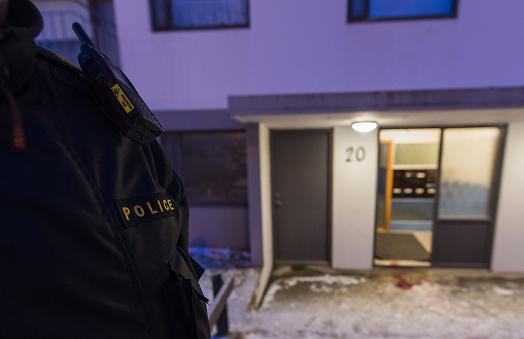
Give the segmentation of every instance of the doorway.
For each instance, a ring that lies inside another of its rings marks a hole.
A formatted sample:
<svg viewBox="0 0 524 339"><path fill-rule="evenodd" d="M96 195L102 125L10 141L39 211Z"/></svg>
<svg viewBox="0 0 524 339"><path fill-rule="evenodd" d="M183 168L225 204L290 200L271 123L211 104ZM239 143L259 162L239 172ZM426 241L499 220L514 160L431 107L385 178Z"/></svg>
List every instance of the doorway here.
<svg viewBox="0 0 524 339"><path fill-rule="evenodd" d="M330 207L331 140L331 130L273 130L271 134L271 166L274 251L275 262L281 264L304 263L329 263Z"/></svg>
<svg viewBox="0 0 524 339"><path fill-rule="evenodd" d="M374 265L385 266L436 266L489 267L499 173L502 129L497 127L462 128L382 129L380 133L377 215Z"/></svg>
<svg viewBox="0 0 524 339"><path fill-rule="evenodd" d="M438 170L441 129L392 129L380 131L379 189L378 212L375 248L375 263L378 265L429 266L432 250L433 224L437 186L436 178Z"/></svg>

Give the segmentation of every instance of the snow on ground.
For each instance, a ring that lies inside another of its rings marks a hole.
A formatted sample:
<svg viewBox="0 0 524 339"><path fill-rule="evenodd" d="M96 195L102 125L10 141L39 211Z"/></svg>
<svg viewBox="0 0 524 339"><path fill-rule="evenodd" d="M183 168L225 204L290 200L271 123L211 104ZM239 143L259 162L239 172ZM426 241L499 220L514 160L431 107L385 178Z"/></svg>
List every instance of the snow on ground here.
<svg viewBox="0 0 524 339"><path fill-rule="evenodd" d="M200 246L189 247L189 254L201 265L205 268L227 268L232 269L239 268L243 268L251 266L251 259L249 253L241 250L226 248L213 248Z"/></svg>
<svg viewBox="0 0 524 339"><path fill-rule="evenodd" d="M257 283L258 271L254 269L223 270L216 270L206 273L202 281L204 290L211 294L210 277L212 273L222 272L225 276L236 276L236 287L229 300L229 317L232 331L240 338L256 339L269 338L476 338L524 338L524 275L503 275L476 270L376 270L365 273L346 273L309 270L289 271L275 277L261 308L254 310L249 307L252 300L252 293Z"/></svg>
<svg viewBox="0 0 524 339"><path fill-rule="evenodd" d="M274 301L275 295L284 289L288 289L297 285L307 283L311 291L315 293L326 293L334 291L335 288L339 288L344 286L348 286L365 282L365 278L359 278L347 276L337 276L324 274L320 276L312 276L302 277L302 276L280 279L272 284L266 293L262 307L262 309L268 309Z"/></svg>

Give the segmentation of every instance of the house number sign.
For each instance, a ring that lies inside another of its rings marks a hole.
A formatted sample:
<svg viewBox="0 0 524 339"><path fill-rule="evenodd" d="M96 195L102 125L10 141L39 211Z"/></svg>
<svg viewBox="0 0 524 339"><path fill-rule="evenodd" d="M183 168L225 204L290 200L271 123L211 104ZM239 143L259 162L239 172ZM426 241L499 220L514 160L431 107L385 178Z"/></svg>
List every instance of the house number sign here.
<svg viewBox="0 0 524 339"><path fill-rule="evenodd" d="M346 162L361 162L365 160L366 156L366 150L364 147L360 146L356 147L351 146L346 148Z"/></svg>

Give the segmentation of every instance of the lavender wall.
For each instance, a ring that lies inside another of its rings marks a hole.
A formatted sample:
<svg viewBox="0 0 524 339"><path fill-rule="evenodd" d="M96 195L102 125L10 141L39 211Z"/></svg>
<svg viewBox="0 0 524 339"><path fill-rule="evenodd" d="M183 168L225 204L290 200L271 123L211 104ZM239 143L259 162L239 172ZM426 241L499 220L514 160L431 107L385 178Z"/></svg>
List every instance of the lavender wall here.
<svg viewBox="0 0 524 339"><path fill-rule="evenodd" d="M156 110L227 108L227 95L371 91L383 90L507 86L524 85L524 48L520 42L524 26L524 0L459 0L459 18L449 19L350 24L346 22L347 0L251 0L251 28L243 29L152 33L148 1L114 0L123 66L150 105Z"/></svg>

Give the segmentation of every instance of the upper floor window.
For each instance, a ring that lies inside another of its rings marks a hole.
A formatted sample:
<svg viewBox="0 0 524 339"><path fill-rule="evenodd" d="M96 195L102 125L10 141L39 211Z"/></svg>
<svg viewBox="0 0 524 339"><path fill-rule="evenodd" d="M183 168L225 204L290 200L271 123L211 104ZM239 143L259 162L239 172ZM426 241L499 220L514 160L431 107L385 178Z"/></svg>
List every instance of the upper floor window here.
<svg viewBox="0 0 524 339"><path fill-rule="evenodd" d="M199 29L226 28L249 27L249 5L248 0L151 0L153 26L154 30L178 30Z"/></svg>
<svg viewBox="0 0 524 339"><path fill-rule="evenodd" d="M395 20L434 18L456 17L457 5L458 0L349 0L349 22L368 21Z"/></svg>

